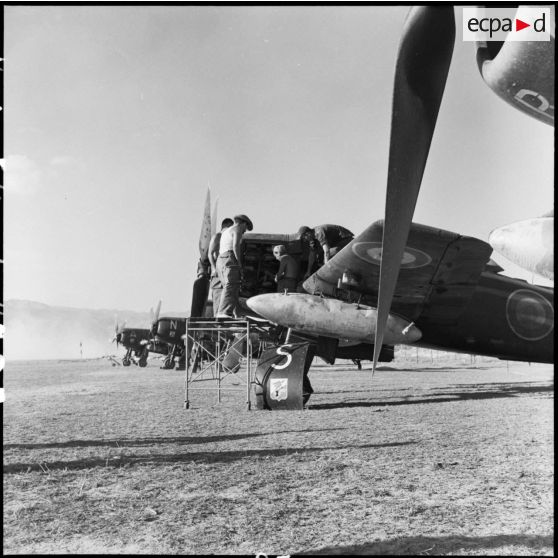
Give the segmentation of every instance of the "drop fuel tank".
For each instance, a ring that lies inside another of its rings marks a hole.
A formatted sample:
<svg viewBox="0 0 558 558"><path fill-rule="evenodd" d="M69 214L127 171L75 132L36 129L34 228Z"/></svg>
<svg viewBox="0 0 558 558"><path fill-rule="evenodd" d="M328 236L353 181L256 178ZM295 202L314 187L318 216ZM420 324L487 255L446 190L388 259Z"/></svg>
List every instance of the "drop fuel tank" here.
<svg viewBox="0 0 558 558"><path fill-rule="evenodd" d="M324 298L316 295L293 293L271 293L250 297L246 302L249 308L271 322L303 332L319 335L368 343L373 342L377 320L377 312L376 308L346 302L331 298ZM388 320L384 336L384 343L389 345L414 343L420 339L422 335L419 329L410 322L401 317L390 314Z"/></svg>

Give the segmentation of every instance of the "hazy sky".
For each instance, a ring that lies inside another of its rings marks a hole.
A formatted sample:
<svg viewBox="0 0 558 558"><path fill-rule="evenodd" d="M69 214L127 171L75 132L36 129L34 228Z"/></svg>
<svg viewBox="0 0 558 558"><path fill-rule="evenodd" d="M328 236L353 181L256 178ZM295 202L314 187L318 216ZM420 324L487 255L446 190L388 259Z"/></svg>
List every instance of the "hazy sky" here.
<svg viewBox="0 0 558 558"><path fill-rule="evenodd" d="M340 223L357 234L384 214L394 64L406 6L65 6L5 6L5 299L22 298L63 306L146 310L162 298L164 310L188 310L198 254L198 241L207 186L219 200L219 218L245 212L254 222L254 233L294 233L302 224ZM484 84L477 69L474 44L463 42L458 31L454 54L414 220L486 240L492 228L548 212L553 206L553 129L505 104Z"/></svg>

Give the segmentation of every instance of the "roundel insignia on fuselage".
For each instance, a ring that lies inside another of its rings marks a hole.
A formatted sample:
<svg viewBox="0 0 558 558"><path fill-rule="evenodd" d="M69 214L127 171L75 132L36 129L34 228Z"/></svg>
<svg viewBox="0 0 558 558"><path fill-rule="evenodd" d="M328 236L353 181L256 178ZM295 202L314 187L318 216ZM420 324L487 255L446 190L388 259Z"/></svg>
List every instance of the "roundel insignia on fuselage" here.
<svg viewBox="0 0 558 558"><path fill-rule="evenodd" d="M361 260L378 265L380 265L382 252L382 242L356 242L352 247L354 254ZM411 248L407 246L404 251L401 262L401 268L406 269L419 268L428 265L433 259L427 254L417 249Z"/></svg>
<svg viewBox="0 0 558 558"><path fill-rule="evenodd" d="M554 312L552 304L545 298L539 294L526 289L521 289L513 292L509 295L506 305L506 316L511 329L519 337L526 340L533 341L541 339L553 331L554 323Z"/></svg>

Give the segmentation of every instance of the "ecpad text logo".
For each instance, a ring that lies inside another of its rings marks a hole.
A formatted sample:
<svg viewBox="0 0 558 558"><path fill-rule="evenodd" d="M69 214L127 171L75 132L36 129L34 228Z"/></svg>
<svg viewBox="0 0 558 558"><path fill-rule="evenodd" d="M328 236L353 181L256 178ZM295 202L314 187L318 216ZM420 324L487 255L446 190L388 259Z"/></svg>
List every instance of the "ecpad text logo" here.
<svg viewBox="0 0 558 558"><path fill-rule="evenodd" d="M526 5L515 8L499 8L467 7L463 8L463 41L469 41L550 41L550 33L551 27L554 23L551 19L550 8Z"/></svg>

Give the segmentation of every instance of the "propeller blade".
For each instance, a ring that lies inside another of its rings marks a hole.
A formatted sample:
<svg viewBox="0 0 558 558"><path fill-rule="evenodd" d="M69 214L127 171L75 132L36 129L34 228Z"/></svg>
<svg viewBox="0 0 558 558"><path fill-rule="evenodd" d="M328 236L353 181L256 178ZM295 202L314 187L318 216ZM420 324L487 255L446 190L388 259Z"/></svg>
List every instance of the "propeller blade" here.
<svg viewBox="0 0 558 558"><path fill-rule="evenodd" d="M190 317L203 317L209 293L210 281L209 274L198 275L198 278L194 281L193 288L191 306Z"/></svg>
<svg viewBox="0 0 558 558"><path fill-rule="evenodd" d="M208 259L208 253L209 245L211 238L211 215L210 190L208 186L206 198L201 230L199 241L199 245L200 259L202 262Z"/></svg>
<svg viewBox="0 0 558 558"><path fill-rule="evenodd" d="M197 278L194 283L192 296L190 317L202 317L209 292L210 273L210 269L208 257L209 246L212 234L212 226L210 200L210 188L207 193L201 233L199 243L200 259L198 263ZM215 207L215 213L217 208Z"/></svg>
<svg viewBox="0 0 558 558"><path fill-rule="evenodd" d="M218 204L219 198L217 197L214 204L213 212L211 218L211 239L216 233L217 224Z"/></svg>
<svg viewBox="0 0 558 558"><path fill-rule="evenodd" d="M397 57L395 72L385 214L378 297L378 313L373 362L373 372L376 367L404 250L407 240L449 69L455 38L455 24L453 7L418 6L411 8L406 19Z"/></svg>
<svg viewBox="0 0 558 558"><path fill-rule="evenodd" d="M162 301L160 299L156 308L152 323L154 324L158 321L160 313L161 305Z"/></svg>

